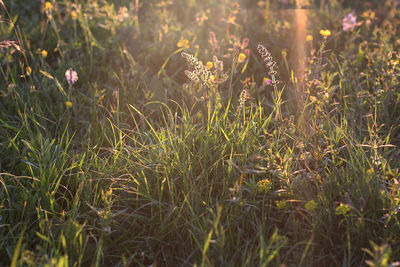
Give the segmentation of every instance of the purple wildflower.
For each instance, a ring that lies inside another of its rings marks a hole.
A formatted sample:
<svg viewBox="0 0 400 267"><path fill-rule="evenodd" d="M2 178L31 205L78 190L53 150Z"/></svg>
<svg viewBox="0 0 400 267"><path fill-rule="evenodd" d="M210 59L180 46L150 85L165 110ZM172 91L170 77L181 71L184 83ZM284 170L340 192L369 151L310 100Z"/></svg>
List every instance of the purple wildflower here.
<svg viewBox="0 0 400 267"><path fill-rule="evenodd" d="M356 21L357 19L357 15L356 17L353 13L349 13L344 19L343 17L343 31L354 30L355 26L358 26Z"/></svg>

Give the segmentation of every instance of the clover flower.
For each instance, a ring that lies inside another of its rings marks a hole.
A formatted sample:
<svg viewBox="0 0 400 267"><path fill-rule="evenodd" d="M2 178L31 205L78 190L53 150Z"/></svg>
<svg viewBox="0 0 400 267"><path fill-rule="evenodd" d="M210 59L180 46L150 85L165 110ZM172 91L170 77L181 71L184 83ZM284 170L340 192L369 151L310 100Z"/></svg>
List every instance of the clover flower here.
<svg viewBox="0 0 400 267"><path fill-rule="evenodd" d="M67 108L71 108L73 104L72 103L71 101L66 101L65 104Z"/></svg>
<svg viewBox="0 0 400 267"><path fill-rule="evenodd" d="M357 17L353 13L349 13L344 19L343 17L343 31L347 31L352 30L350 31L354 30L355 26L357 26L357 21L356 23Z"/></svg>
<svg viewBox="0 0 400 267"><path fill-rule="evenodd" d="M65 76L67 81L69 85L73 85L78 79L78 76L76 71L75 71L71 68L70 68L65 72Z"/></svg>

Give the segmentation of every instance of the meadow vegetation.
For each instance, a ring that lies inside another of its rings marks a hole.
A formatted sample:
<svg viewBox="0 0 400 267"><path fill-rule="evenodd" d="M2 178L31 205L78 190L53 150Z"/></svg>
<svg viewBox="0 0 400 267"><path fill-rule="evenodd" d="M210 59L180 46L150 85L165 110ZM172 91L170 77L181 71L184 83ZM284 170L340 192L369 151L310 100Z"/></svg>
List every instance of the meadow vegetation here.
<svg viewBox="0 0 400 267"><path fill-rule="evenodd" d="M375 1L211 0L0 0L0 266L348 266L400 266L400 173L400 0Z"/></svg>

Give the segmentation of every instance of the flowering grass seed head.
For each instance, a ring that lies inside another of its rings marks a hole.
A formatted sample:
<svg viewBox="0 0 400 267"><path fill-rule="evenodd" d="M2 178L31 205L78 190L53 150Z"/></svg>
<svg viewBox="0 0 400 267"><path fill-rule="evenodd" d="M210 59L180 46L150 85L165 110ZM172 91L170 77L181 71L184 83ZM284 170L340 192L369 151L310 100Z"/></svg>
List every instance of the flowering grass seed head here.
<svg viewBox="0 0 400 267"><path fill-rule="evenodd" d="M266 64L266 67L269 68L269 74L271 75L275 75L276 73L275 69L274 71L274 65L275 67L276 63L272 58L271 54L270 53L263 45L259 44L257 48L258 51Z"/></svg>

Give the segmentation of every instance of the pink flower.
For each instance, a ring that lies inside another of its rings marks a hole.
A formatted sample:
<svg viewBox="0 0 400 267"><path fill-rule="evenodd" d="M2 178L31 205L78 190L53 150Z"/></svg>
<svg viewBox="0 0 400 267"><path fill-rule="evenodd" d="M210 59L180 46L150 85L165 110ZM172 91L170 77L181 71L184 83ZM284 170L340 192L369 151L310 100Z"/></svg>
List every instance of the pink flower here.
<svg viewBox="0 0 400 267"><path fill-rule="evenodd" d="M344 19L343 17L343 31L354 30L355 26L358 26L357 21L356 23L357 17L353 13L349 13Z"/></svg>
<svg viewBox="0 0 400 267"><path fill-rule="evenodd" d="M65 76L67 80L68 84L72 85L78 80L78 76L76 71L75 71L71 68L70 68L65 72Z"/></svg>

